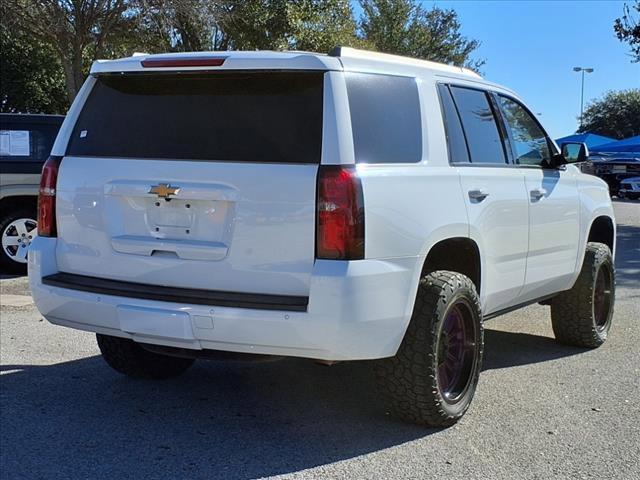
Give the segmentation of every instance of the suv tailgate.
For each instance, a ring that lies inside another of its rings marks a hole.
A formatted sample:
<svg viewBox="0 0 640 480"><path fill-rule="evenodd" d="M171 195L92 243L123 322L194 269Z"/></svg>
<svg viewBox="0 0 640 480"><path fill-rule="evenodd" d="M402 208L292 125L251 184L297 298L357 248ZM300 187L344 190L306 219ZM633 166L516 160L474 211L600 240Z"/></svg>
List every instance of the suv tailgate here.
<svg viewBox="0 0 640 480"><path fill-rule="evenodd" d="M323 84L323 72L228 72L212 74L136 74L99 77L74 127L60 171L57 188L58 267L61 272L150 285L208 290L288 295L307 295L314 256L316 174L321 157Z"/></svg>

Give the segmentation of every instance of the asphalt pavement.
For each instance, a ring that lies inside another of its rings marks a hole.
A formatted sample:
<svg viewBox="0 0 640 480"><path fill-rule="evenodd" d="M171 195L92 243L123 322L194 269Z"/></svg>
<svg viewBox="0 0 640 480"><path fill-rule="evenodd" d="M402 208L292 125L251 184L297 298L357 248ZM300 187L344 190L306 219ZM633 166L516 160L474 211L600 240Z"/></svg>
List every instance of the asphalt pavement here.
<svg viewBox="0 0 640 480"><path fill-rule="evenodd" d="M264 477L354 479L432 478L491 479L640 479L640 202L615 202L618 225L617 290L614 322L608 342L596 351L567 347L554 343L548 307L535 305L487 322L485 364L474 403L462 421L449 429L426 429L390 419L376 395L370 362L345 363L327 367L296 358L264 363L199 361L181 378L161 382L131 380L112 371L100 358L93 334L54 326L43 320L31 302L25 277L0 279L0 479L247 479Z"/></svg>

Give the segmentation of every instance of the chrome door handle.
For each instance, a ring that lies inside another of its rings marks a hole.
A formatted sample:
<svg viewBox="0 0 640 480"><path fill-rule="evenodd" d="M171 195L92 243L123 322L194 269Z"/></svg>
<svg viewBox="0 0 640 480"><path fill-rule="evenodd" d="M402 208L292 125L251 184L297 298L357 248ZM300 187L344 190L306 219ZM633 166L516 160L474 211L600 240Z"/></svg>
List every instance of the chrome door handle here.
<svg viewBox="0 0 640 480"><path fill-rule="evenodd" d="M530 191L531 200L534 201L540 200L542 198L547 195L547 190L543 188L539 188L541 189L534 189Z"/></svg>
<svg viewBox="0 0 640 480"><path fill-rule="evenodd" d="M469 194L470 199L480 201L484 200L489 194L488 192L482 189L473 189L468 191L468 196Z"/></svg>

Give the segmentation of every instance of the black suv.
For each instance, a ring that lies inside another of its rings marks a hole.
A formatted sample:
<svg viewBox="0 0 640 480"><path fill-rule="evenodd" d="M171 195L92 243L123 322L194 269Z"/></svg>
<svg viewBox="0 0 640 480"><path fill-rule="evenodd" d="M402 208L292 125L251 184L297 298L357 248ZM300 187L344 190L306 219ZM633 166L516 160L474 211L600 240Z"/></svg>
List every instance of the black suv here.
<svg viewBox="0 0 640 480"><path fill-rule="evenodd" d="M37 198L42 166L49 155L53 144L64 117L56 115L0 114L0 200L0 235L2 248L0 252L0 269L5 272L25 272L29 244L37 232L36 218L37 214Z"/></svg>

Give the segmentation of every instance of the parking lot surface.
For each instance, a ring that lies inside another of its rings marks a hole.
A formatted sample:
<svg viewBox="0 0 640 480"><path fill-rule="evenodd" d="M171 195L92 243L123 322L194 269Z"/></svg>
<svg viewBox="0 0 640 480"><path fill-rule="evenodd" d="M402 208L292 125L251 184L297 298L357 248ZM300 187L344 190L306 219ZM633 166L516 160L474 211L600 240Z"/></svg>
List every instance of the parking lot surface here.
<svg viewBox="0 0 640 480"><path fill-rule="evenodd" d="M535 305L487 322L484 369L474 403L462 421L452 428L434 431L389 419L376 395L370 362L343 363L328 368L300 358L260 363L200 361L182 377L171 381L135 381L113 372L100 358L93 334L53 326L42 319L30 300L25 277L0 279L0 477L4 479L169 479L330 478L368 479L419 478L547 479L551 478L640 479L640 202L615 202L618 230L616 310L611 334L605 346L593 351L557 345L553 339L548 306Z"/></svg>

